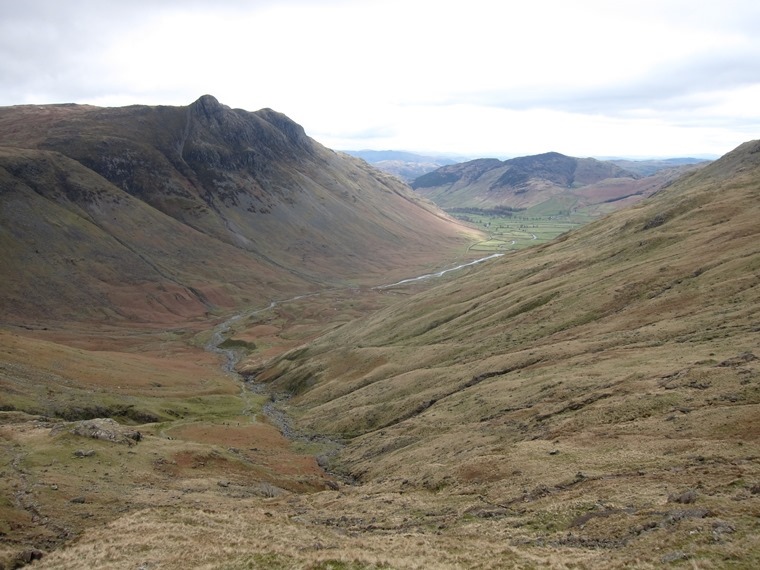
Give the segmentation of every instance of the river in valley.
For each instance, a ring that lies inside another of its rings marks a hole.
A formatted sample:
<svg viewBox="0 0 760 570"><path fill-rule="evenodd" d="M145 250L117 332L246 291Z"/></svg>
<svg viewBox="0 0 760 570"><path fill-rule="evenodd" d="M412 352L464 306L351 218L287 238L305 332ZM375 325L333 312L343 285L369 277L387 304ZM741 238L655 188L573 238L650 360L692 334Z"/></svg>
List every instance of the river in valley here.
<svg viewBox="0 0 760 570"><path fill-rule="evenodd" d="M242 356L242 350L233 348L226 348L221 346L228 336L233 325L242 319L272 310L281 304L319 295L322 293L314 293L301 295L278 301L274 300L266 307L245 311L234 315L214 327L211 337L204 347L207 351L221 355L224 360L222 366L225 372L234 375L238 375L235 369ZM390 284L374 286L373 290L383 290L427 280L441 277L449 273L482 263L503 256L503 253L496 253L488 256L454 266L437 272L406 279Z"/></svg>

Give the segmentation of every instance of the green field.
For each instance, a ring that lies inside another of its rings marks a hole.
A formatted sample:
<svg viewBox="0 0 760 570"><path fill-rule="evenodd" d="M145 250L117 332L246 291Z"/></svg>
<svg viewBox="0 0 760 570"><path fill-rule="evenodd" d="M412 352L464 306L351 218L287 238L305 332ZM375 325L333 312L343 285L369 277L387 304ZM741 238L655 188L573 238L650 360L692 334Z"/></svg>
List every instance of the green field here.
<svg viewBox="0 0 760 570"><path fill-rule="evenodd" d="M580 226L592 220L593 216L577 213L557 213L549 214L541 211L539 207L513 212L483 210L479 212L468 212L454 211L448 212L460 219L469 223L488 234L488 239L477 243L470 247L470 251L495 252L521 249L550 241L562 234Z"/></svg>

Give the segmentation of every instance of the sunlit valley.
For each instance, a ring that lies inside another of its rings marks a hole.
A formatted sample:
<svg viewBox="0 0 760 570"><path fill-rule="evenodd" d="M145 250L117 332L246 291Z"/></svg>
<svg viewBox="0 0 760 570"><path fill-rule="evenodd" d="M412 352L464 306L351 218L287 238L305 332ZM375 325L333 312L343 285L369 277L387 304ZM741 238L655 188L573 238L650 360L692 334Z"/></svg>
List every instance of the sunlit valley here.
<svg viewBox="0 0 760 570"><path fill-rule="evenodd" d="M23 105L0 108L0 472L0 568L285 568L324 569L439 568L757 568L760 564L760 336L760 141L747 142L714 161L613 161L571 157L554 152L502 160L487 157L437 166L411 180L323 146L280 111L232 109L208 94L186 106Z"/></svg>

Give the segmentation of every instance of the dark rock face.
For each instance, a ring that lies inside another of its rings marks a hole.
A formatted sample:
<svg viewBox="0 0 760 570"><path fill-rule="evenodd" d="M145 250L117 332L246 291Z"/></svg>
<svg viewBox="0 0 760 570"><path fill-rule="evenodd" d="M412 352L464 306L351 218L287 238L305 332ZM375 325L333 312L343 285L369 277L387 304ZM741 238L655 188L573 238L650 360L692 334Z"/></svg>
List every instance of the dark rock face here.
<svg viewBox="0 0 760 570"><path fill-rule="evenodd" d="M252 112L230 108L220 104L213 96L205 95L189 106L186 130L188 142L196 146L226 147L227 161L216 164L229 168L236 168L250 165L248 158L252 153L273 159L280 158L287 158L301 152L309 153L312 149L312 141L307 137L303 128L283 114L268 109Z"/></svg>
<svg viewBox="0 0 760 570"><path fill-rule="evenodd" d="M264 199L270 182L280 180L291 162L313 161L315 157L314 143L305 133L302 127L284 115L269 109L253 112L229 108L210 95L204 95L187 107L155 107L137 106L93 111L88 121L80 119L77 124L65 123L55 129L38 144L39 148L59 152L74 159L130 194L173 216L178 215L176 210L166 212L166 195L213 206L214 198L222 187L234 185L236 189L250 194L252 188L260 201L272 203ZM228 187L220 198L230 200Z"/></svg>
<svg viewBox="0 0 760 570"><path fill-rule="evenodd" d="M191 111L199 117L205 118L206 120L220 122L224 114L224 108L214 96L210 95L203 95L191 105Z"/></svg>

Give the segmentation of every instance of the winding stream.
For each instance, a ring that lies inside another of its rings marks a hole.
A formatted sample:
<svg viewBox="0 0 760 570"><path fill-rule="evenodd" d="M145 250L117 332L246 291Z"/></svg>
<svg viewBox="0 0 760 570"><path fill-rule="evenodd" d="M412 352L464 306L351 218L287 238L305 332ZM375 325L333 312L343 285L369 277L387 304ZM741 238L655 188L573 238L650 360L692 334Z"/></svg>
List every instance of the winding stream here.
<svg viewBox="0 0 760 570"><path fill-rule="evenodd" d="M242 351L231 348L225 348L221 347L235 322L273 309L280 304L316 296L322 294L318 292L298 296L278 301L273 299L267 307L245 311L234 315L213 328L211 337L204 347L206 351L221 355L224 359L222 366L225 372L236 377L241 382L245 382L235 369L242 357ZM445 274L478 264L505 255L501 253L495 253L488 256L433 273L405 279L395 283L371 287L375 290L380 290L434 278L441 277Z"/></svg>
<svg viewBox="0 0 760 570"><path fill-rule="evenodd" d="M463 268L475 265L504 255L503 253L496 253L483 258L482 258L463 264L431 274L427 274L413 278L405 279L392 284L376 286L371 289L385 289L405 284L442 276L447 273L459 270Z"/></svg>
<svg viewBox="0 0 760 570"><path fill-rule="evenodd" d="M219 324L212 329L211 336L204 346L205 350L223 357L222 367L225 373L232 377L240 385L241 397L246 406L242 414L250 417L252 422L256 420L251 399L252 393L262 393L265 389L263 385L247 381L242 375L237 372L236 367L244 355L244 351L233 347L227 348L221 346L227 338L234 324L242 319L250 317L273 309L280 304L316 296L323 293L319 292L297 296L283 300L273 300L266 308L252 309L235 314ZM277 406L288 396L273 399L262 406L261 412L270 422L278 428L284 437L290 440L301 439L311 441L320 441L329 445L335 451L342 443L324 436L305 436L296 432L291 425L288 416ZM481 263L505 255L499 252L486 257L462 264L437 272L403 280L395 283L373 287L372 289L380 290L443 276L448 273Z"/></svg>

